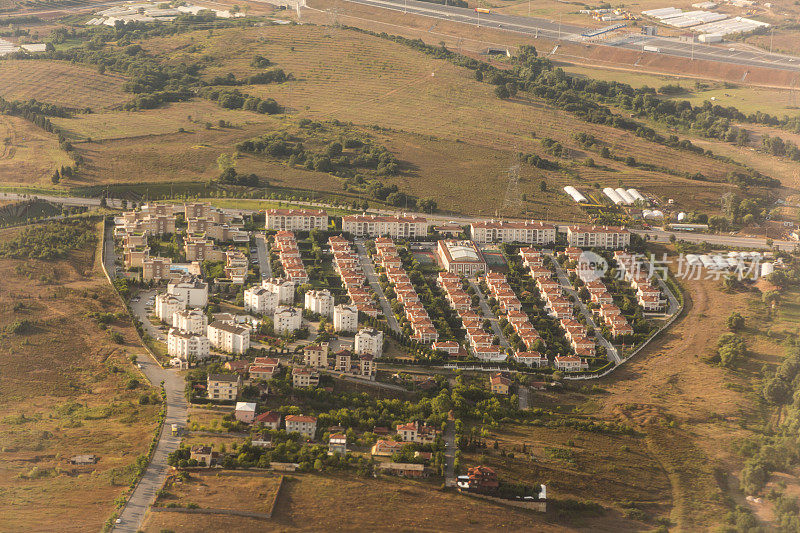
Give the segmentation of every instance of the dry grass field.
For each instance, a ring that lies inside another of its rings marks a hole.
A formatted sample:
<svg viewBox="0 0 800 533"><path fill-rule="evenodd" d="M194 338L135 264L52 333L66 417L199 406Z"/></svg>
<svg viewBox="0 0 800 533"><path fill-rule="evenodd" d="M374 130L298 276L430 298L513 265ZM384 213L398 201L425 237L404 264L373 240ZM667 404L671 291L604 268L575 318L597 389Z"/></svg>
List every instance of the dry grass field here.
<svg viewBox="0 0 800 533"><path fill-rule="evenodd" d="M97 110L116 106L130 99L130 95L125 94L121 89L125 80L123 76L109 72L101 75L95 68L58 61L41 61L5 60L0 63L0 96L8 100L24 100L35 99L43 102L81 109L88 107Z"/></svg>
<svg viewBox="0 0 800 533"><path fill-rule="evenodd" d="M785 349L779 342L783 335L796 335L799 299L795 291L786 295L786 303L779 319L769 320L757 294L722 292L720 281L704 281L684 282L689 297L686 314L662 338L600 384L609 393L600 399L598 416L625 421L644 433L650 452L670 475L673 493L672 521L685 530L697 530L719 523L720 513L725 511L723 500L730 496L740 503L744 501L737 489L742 457L733 453L732 444L753 433L747 427L759 428L769 415L757 398L758 374L763 364L773 365L780 361ZM735 309L746 317L747 327L742 334L748 345L748 360L735 370L728 370L703 361L714 353L718 337L727 330L724 324L729 312Z"/></svg>
<svg viewBox="0 0 800 533"><path fill-rule="evenodd" d="M68 259L48 262L0 259L0 330L4 331L0 349L0 443L3 457L0 474L0 529L7 531L98 531L114 509L114 500L127 488L137 456L147 452L159 405L139 405L140 395L148 394L159 397L156 391L141 384L132 391L125 387L132 376L146 383L126 358L131 354L143 356L133 328L126 320L112 322L111 329L120 332L127 343L118 345L85 314L97 311L114 313L124 311L95 262L95 247L73 252ZM77 454L96 454L99 458L97 465L80 467L70 466L66 459ZM6 327L21 320L33 321L33 331L23 334L6 333ZM8 229L0 233L1 241L10 238L14 233Z"/></svg>
<svg viewBox="0 0 800 533"><path fill-rule="evenodd" d="M189 473L189 479L183 480L175 475L169 477L165 483L163 492L159 496L156 502L157 506L163 507L173 503L183 506L192 503L202 508L222 508L230 510L247 511L258 513L267 513L280 484L280 476L272 474L229 471L195 470ZM158 516L155 512L150 516Z"/></svg>
<svg viewBox="0 0 800 533"><path fill-rule="evenodd" d="M57 138L23 119L9 116L0 116L0 183L9 185L52 186L50 179L54 170L64 165L70 165L71 161L67 154L59 148Z"/></svg>
<svg viewBox="0 0 800 533"><path fill-rule="evenodd" d="M220 153L231 151L235 142L284 127L300 118L352 121L354 128L382 127L375 135L406 164L407 171L386 181L420 197L434 197L445 210L491 214L499 210L507 180L506 172L518 152L546 155L538 139L549 136L569 148L569 157L560 161L569 171L543 172L532 167L522 167L522 191L530 200L524 209L533 216L577 217L578 211L558 189L567 184L589 187L593 184L637 186L655 195L685 199L685 209L706 208L714 210L727 186L702 184L659 172L641 171L610 160L593 169L580 165L580 160L598 155L578 148L571 136L574 131L592 133L616 153L635 156L636 160L679 171L699 171L713 178L722 178L735 166L660 146L611 128L583 123L574 117L529 98L498 100L489 85L476 82L468 71L392 42L351 31L309 26L291 26L218 31L213 35L193 33L144 41L143 45L167 62L186 62L213 57L205 75L253 73L249 63L255 53L264 55L296 78L284 84L244 87L244 93L274 98L290 109L290 116L268 117L242 111L226 111L200 99L143 112L108 112L54 120L73 140L92 140L76 144L88 162L81 177L66 185L119 182L208 180L217 176L216 159ZM280 185L326 190L340 190L341 182L331 176L288 168L273 161L246 156L240 160L240 171L255 172ZM538 184L543 179L551 183L550 192L540 195ZM232 128L216 128L218 120L230 121ZM185 46L194 41L192 52Z"/></svg>
<svg viewBox="0 0 800 533"><path fill-rule="evenodd" d="M550 513L545 515L470 498L450 491L440 491L430 483L391 478L365 479L342 475L292 475L285 479L272 519L268 520L216 515L192 515L162 512L149 514L143 528L147 533L170 529L176 531L213 532L221 528L236 531L387 531L517 531L532 530L546 532L564 531L564 526L557 523ZM626 522L607 517L602 519L587 518L584 526L610 530Z"/></svg>

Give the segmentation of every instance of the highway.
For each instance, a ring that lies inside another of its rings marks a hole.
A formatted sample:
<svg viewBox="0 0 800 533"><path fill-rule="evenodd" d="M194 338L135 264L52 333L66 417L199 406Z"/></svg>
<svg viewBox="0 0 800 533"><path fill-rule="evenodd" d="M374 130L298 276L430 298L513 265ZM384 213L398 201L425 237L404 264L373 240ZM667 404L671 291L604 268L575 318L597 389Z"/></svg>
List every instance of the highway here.
<svg viewBox="0 0 800 533"><path fill-rule="evenodd" d="M477 13L471 9L436 4L415 0L346 0L353 3L419 15L481 27L493 28L511 32L522 33L536 37L573 42L590 42L580 35L587 32L592 28L563 24L558 21L538 18L493 13L489 14ZM780 54L731 48L727 45L714 46L701 43L687 43L671 38L631 34L630 36L616 41L603 42L590 44L610 46L641 51L643 46L647 45L659 48L661 54L679 57L699 59L748 66L796 71L800 71L800 59Z"/></svg>

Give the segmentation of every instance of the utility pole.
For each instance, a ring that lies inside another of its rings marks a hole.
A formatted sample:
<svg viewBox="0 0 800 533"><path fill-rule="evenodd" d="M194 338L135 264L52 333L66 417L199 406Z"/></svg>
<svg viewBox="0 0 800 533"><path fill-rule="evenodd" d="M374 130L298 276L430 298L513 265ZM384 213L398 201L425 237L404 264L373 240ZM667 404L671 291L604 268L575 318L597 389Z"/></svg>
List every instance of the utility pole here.
<svg viewBox="0 0 800 533"><path fill-rule="evenodd" d="M404 14L407 14L407 0L404 0Z"/></svg>

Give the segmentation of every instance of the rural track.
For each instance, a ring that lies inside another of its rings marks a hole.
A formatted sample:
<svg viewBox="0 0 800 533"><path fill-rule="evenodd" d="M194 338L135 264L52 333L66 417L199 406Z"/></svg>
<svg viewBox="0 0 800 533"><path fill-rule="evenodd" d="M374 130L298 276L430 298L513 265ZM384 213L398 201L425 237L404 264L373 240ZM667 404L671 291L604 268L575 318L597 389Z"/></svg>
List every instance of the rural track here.
<svg viewBox="0 0 800 533"><path fill-rule="evenodd" d="M8 137L4 141L7 139L9 143L3 142L3 152L0 156L0 160L12 159L14 157L16 150L16 131L7 117L2 117L2 122L6 127L9 133Z"/></svg>

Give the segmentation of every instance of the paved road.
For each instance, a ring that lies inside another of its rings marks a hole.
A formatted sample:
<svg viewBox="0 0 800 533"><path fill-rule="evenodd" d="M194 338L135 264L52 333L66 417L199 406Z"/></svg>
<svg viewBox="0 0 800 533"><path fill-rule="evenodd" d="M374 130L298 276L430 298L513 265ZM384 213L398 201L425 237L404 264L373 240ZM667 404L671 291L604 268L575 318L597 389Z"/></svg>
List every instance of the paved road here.
<svg viewBox="0 0 800 533"><path fill-rule="evenodd" d="M157 385L163 381L163 386L166 393L167 407L166 416L153 457L143 476L120 515L114 530L123 533L135 533L140 530L141 525L148 508L154 501L156 493L161 489L170 468L167 463L168 455L180 447L181 437L172 435L171 428L172 424L177 424L181 429L185 429L188 412L188 404L184 396L185 380L177 371L162 369L151 357L139 361L143 372L152 384Z"/></svg>
<svg viewBox="0 0 800 533"><path fill-rule="evenodd" d="M257 258L262 279L268 279L273 277L271 263L269 254L267 250L266 236L258 232L255 236L255 245L257 252Z"/></svg>
<svg viewBox="0 0 800 533"><path fill-rule="evenodd" d="M591 30L587 27L565 24L555 20L500 14L478 14L472 9L441 5L413 0L347 0L353 3L430 17L480 27L489 27L515 33L523 33L530 36L575 42L585 42L588 40L581 35ZM613 42L613 46L640 51L644 45L658 47L661 55L667 55L743 65L795 71L800 71L800 59L780 54L772 54L729 45L717 46L700 43L684 43L676 39L635 34ZM609 46L609 43L592 43L597 46Z"/></svg>
<svg viewBox="0 0 800 533"><path fill-rule="evenodd" d="M103 246L103 262L109 276L113 281L117 276L117 272L115 263L116 257L115 244L113 234L113 226L108 226L105 231Z"/></svg>
<svg viewBox="0 0 800 533"><path fill-rule="evenodd" d="M445 442L445 481L446 485L454 485L456 481L455 468L455 453L457 449L455 438L455 422L452 420L448 420L444 431L443 438Z"/></svg>
<svg viewBox="0 0 800 533"><path fill-rule="evenodd" d="M362 241L357 241L355 245L363 271L374 292L378 295L379 302L383 312L391 329L399 333L401 330L400 326L391 308L391 306L380 284L371 259L368 255L365 247Z"/></svg>
<svg viewBox="0 0 800 533"><path fill-rule="evenodd" d="M158 291L154 289L142 291L137 294L139 301L131 302L131 308L137 318L141 321L144 332L154 339L161 340L164 334L156 325L152 323L149 317L149 313L146 308L147 304L147 300L156 295Z"/></svg>
<svg viewBox="0 0 800 533"><path fill-rule="evenodd" d="M587 326L594 328L597 341L600 345L604 346L606 350L608 360L619 365L622 361L616 348L601 334L601 330L595 322L591 312L580 298L570 282L565 272L552 253L545 254L550 258L555 269L560 282L568 295L572 295L575 300L575 304L578 308L580 312L586 319Z"/></svg>
<svg viewBox="0 0 800 533"><path fill-rule="evenodd" d="M485 296L482 292L479 285L475 281L474 279L470 278L469 283L475 290L479 298L479 304L485 319L486 318L490 321L493 332L500 340L500 345L504 348L509 348L509 343L499 325L497 317L493 313L489 305Z"/></svg>

